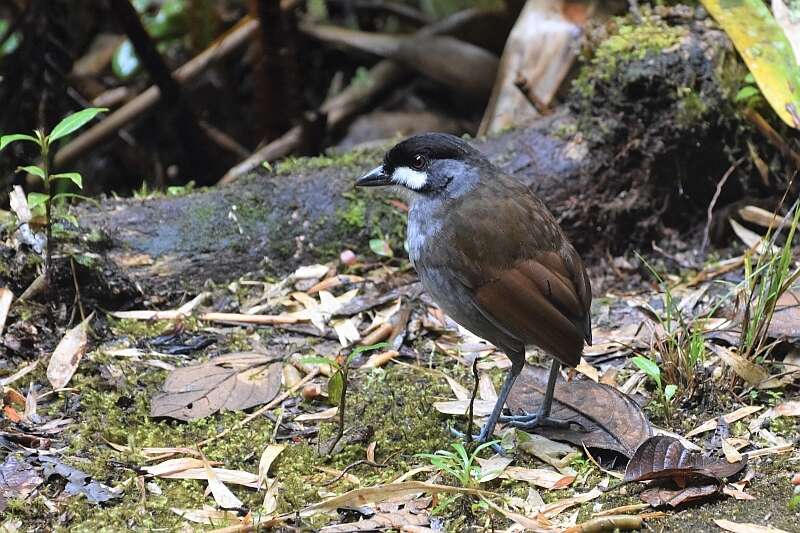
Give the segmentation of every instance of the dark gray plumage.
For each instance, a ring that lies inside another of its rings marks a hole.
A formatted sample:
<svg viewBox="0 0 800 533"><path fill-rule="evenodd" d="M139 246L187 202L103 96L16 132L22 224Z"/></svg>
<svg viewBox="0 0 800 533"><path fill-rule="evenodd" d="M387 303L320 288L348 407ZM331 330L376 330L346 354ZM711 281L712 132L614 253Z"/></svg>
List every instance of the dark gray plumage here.
<svg viewBox="0 0 800 533"><path fill-rule="evenodd" d="M407 241L410 258L425 288L446 313L463 326L506 352L513 364L492 414L480 435L481 441L490 438L498 418L521 427L559 423L548 418L559 361L568 366L578 365L584 342L591 343L590 303L592 290L582 261L545 205L529 188L496 167L462 139L446 134L431 133L412 137L398 144L386 154L383 164L358 180L360 186L401 185L411 191ZM526 345L536 345L555 357L543 407L537 415L499 418L516 376L524 366Z"/></svg>

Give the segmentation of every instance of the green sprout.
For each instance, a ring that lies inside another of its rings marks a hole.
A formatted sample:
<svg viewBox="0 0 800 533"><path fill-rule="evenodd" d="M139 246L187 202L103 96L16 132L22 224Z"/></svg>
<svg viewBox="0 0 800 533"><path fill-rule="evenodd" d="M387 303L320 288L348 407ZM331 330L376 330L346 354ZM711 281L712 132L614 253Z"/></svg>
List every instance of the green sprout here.
<svg viewBox="0 0 800 533"><path fill-rule="evenodd" d="M12 143L21 141L35 143L39 148L41 162L37 165L18 166L18 171L23 171L39 178L44 182L45 193L29 192L27 199L28 205L31 210L44 207L46 223L46 247L45 270L49 279L52 272L52 201L62 198L73 197L86 198L77 194L64 192L53 194L55 180L67 180L75 184L79 189L83 188L82 176L78 172L51 173L51 150L53 143L73 133L85 125L100 113L108 110L104 108L88 108L68 116L61 121L47 134L42 130L35 130L32 135L18 133L0 136L0 151Z"/></svg>

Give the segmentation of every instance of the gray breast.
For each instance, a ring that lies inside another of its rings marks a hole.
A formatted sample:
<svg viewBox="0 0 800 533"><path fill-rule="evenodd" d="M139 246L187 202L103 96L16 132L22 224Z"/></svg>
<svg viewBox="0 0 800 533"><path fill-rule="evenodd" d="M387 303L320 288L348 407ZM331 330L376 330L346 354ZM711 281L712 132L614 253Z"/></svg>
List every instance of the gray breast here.
<svg viewBox="0 0 800 533"><path fill-rule="evenodd" d="M447 257L458 252L452 249L454 243L449 242L443 229L443 221L430 201L422 200L413 204L409 214L407 237L407 246L410 258L426 290L437 304L455 321L473 333L506 351L519 351L522 347L520 341L509 336L492 324L473 303L473 298L469 289L461 282L459 276L448 266Z"/></svg>

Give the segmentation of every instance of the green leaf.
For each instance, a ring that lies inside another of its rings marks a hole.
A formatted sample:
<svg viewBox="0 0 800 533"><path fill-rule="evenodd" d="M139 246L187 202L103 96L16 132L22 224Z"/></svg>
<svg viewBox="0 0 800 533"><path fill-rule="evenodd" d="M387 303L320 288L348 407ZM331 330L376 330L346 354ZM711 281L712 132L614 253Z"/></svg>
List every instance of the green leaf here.
<svg viewBox="0 0 800 533"><path fill-rule="evenodd" d="M748 85L739 90L734 99L735 102L738 103L746 101L761 94L757 87L750 85Z"/></svg>
<svg viewBox="0 0 800 533"><path fill-rule="evenodd" d="M300 359L301 364L316 365L329 365L334 368L339 368L339 365L332 359L327 358L318 356L308 356Z"/></svg>
<svg viewBox="0 0 800 533"><path fill-rule="evenodd" d="M112 71L120 80L127 80L134 76L140 70L141 64L132 44L129 40L125 40L116 49L112 57Z"/></svg>
<svg viewBox="0 0 800 533"><path fill-rule="evenodd" d="M39 141L34 137L30 135L22 134L12 134L0 136L0 151L4 149L8 145L14 142L19 141L26 141L33 142L39 145Z"/></svg>
<svg viewBox="0 0 800 533"><path fill-rule="evenodd" d="M348 355L347 362L351 362L356 356L364 352L385 348L389 346L388 342L381 342L372 345L364 346L359 346L353 349L351 353Z"/></svg>
<svg viewBox="0 0 800 533"><path fill-rule="evenodd" d="M36 192L32 192L28 194L27 199L29 208L32 210L39 206L42 206L46 204L50 197L46 194Z"/></svg>
<svg viewBox="0 0 800 533"><path fill-rule="evenodd" d="M67 179L71 181L80 188L82 189L82 177L80 173L74 172L68 173L62 173L51 175L51 179Z"/></svg>
<svg viewBox="0 0 800 533"><path fill-rule="evenodd" d="M393 251L386 241L379 239L371 239L369 242L370 249L376 254L380 256L387 257L394 257Z"/></svg>
<svg viewBox="0 0 800 533"><path fill-rule="evenodd" d="M726 32L744 60L766 100L786 124L800 129L800 70L789 41L763 0L701 0L702 4Z"/></svg>
<svg viewBox="0 0 800 533"><path fill-rule="evenodd" d="M45 176L44 169L40 167L33 165L23 166L17 168L17 172L26 172L34 175L44 180Z"/></svg>
<svg viewBox="0 0 800 533"><path fill-rule="evenodd" d="M100 113L107 111L107 108L86 108L65 118L55 126L49 136L49 141L52 142L65 136L70 134L79 129Z"/></svg>
<svg viewBox="0 0 800 533"><path fill-rule="evenodd" d="M668 384L664 389L664 396L666 400L666 401L670 401L675 395L677 391L677 386L674 384Z"/></svg>
<svg viewBox="0 0 800 533"><path fill-rule="evenodd" d="M330 402L334 405L340 405L344 388L344 377L340 368L329 378L328 385L328 393Z"/></svg>
<svg viewBox="0 0 800 533"><path fill-rule="evenodd" d="M660 369L657 364L657 363L645 357L641 356L636 356L632 358L632 362L641 370L652 379L660 385Z"/></svg>

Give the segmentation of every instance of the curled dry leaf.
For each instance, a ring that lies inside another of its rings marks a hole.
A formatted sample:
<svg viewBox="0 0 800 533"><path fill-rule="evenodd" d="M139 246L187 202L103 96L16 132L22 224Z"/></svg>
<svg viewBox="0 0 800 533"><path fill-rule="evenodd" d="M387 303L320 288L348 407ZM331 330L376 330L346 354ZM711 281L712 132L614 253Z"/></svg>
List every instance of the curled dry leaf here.
<svg viewBox="0 0 800 533"><path fill-rule="evenodd" d="M746 461L732 463L709 457L704 457L685 448L678 439L664 436L653 436L642 444L628 463L625 473L624 481L628 482L670 478L680 486L684 486L692 480L709 480L715 482L728 478L740 472L746 465Z"/></svg>
<svg viewBox="0 0 800 533"><path fill-rule="evenodd" d="M286 445L282 444L271 444L266 447L262 453L259 463L258 479L261 486L267 481L268 472L275 459L279 456L281 452L285 450Z"/></svg>
<svg viewBox="0 0 800 533"><path fill-rule="evenodd" d="M170 374L163 385L163 392L158 394L152 399L150 417L170 417L186 421L202 418L221 410L241 410L272 401L280 391L283 364L274 362L276 358L262 354L245 352L230 354L215 358L207 362L177 369Z"/></svg>
<svg viewBox="0 0 800 533"><path fill-rule="evenodd" d="M90 314L86 319L66 333L57 346L50 359L47 370L47 378L51 385L55 389L63 388L69 381L78 367L80 361L85 353L88 340L88 326L94 315Z"/></svg>
<svg viewBox="0 0 800 533"><path fill-rule="evenodd" d="M586 430L577 429L572 424L569 429L542 427L534 430L547 437L589 447L616 451L631 458L639 445L653 434L650 424L639 406L629 397L614 387L588 380L566 383L560 378L556 385L552 413L553 417L575 423ZM526 366L516 382L509 396L508 404L513 414L537 412L543 398L549 371L540 367Z"/></svg>

